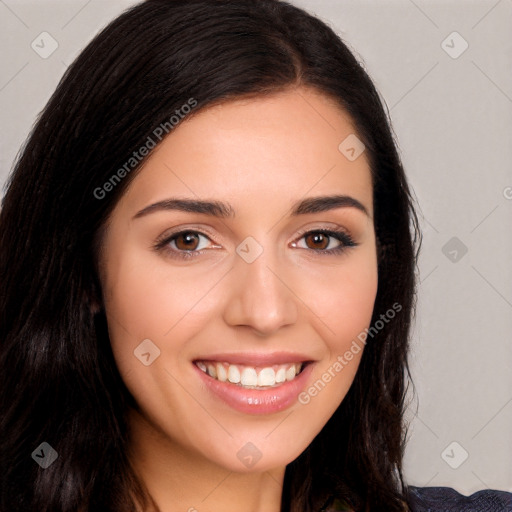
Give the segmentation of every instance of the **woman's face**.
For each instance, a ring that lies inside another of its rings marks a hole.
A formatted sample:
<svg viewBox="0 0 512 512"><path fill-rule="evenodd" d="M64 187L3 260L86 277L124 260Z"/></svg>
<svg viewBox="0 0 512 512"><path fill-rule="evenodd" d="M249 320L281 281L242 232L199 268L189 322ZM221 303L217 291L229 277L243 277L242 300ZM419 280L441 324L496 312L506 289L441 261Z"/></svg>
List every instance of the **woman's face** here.
<svg viewBox="0 0 512 512"><path fill-rule="evenodd" d="M132 419L154 432L164 450L178 451L237 472L261 471L284 466L297 457L317 435L343 399L353 381L363 351L352 343L370 323L377 290L377 263L373 216L371 175L365 153L354 160L353 138L338 146L355 131L348 117L325 97L309 89L301 88L269 96L231 102L204 110L181 122L153 152L111 214L100 257L104 302L113 352L121 375L141 410Z"/></svg>

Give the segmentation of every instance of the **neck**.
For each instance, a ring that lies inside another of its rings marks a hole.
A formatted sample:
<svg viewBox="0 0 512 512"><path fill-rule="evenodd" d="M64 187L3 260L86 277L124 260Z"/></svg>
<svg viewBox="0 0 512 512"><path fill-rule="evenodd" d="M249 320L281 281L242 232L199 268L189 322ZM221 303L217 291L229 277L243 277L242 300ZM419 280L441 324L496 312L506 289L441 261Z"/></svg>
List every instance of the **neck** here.
<svg viewBox="0 0 512 512"><path fill-rule="evenodd" d="M131 462L135 471L146 487L161 512L181 511L186 512L211 512L221 510L225 512L280 512L285 466L262 472L238 473L229 470L204 457L193 449L175 443L163 433L154 428L140 413L134 411L129 415L130 437L129 449Z"/></svg>

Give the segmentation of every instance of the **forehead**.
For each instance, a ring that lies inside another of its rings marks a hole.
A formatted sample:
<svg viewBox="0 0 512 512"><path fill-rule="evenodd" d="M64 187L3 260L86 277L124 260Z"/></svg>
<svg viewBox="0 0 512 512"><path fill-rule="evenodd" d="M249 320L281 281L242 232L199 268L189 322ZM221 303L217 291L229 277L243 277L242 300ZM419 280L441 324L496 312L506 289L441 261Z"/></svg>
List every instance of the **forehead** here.
<svg viewBox="0 0 512 512"><path fill-rule="evenodd" d="M305 195L341 193L357 196L372 215L372 189L370 169L364 152L356 160L350 160L340 148L342 142L355 135L355 129L349 116L332 100L318 92L307 88L298 88L268 95L225 102L202 110L183 120L155 149L130 186L125 198L140 203L162 199L168 194L226 199L239 207L251 205L256 201L291 203Z"/></svg>

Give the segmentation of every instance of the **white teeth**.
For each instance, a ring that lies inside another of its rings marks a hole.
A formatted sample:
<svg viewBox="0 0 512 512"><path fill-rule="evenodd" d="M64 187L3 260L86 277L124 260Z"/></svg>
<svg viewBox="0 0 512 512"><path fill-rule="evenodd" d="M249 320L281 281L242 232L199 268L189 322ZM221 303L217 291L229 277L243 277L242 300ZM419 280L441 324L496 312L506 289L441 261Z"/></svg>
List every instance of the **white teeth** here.
<svg viewBox="0 0 512 512"><path fill-rule="evenodd" d="M283 368L279 368L275 374L275 382L277 383L281 383L285 381L286 379L286 370Z"/></svg>
<svg viewBox="0 0 512 512"><path fill-rule="evenodd" d="M275 385L276 382L275 377L275 372L273 368L263 368L260 372L257 378L257 385L260 386L271 386Z"/></svg>
<svg viewBox="0 0 512 512"><path fill-rule="evenodd" d="M228 378L229 382L237 384L238 382L239 384L241 379L240 372L237 366L233 365L229 365L228 372Z"/></svg>
<svg viewBox="0 0 512 512"><path fill-rule="evenodd" d="M253 368L247 367L243 369L241 376L241 384L244 386L256 386L258 383L258 377L255 369Z"/></svg>
<svg viewBox="0 0 512 512"><path fill-rule="evenodd" d="M228 382L252 389L265 388L279 385L287 381L293 380L300 372L304 363L292 363L272 366L258 369L250 366L230 364L225 362L208 362L198 361L196 364L200 369L211 377L222 382Z"/></svg>
<svg viewBox="0 0 512 512"><path fill-rule="evenodd" d="M222 382L226 382L227 378L227 373L225 368L223 364L221 363L217 363L216 366L217 376L217 380L221 381Z"/></svg>
<svg viewBox="0 0 512 512"><path fill-rule="evenodd" d="M207 366L207 370L209 375L214 378L217 378L217 375L215 366L212 364L208 364Z"/></svg>
<svg viewBox="0 0 512 512"><path fill-rule="evenodd" d="M286 380L289 381L293 380L296 374L295 371L295 365L291 365L286 371Z"/></svg>

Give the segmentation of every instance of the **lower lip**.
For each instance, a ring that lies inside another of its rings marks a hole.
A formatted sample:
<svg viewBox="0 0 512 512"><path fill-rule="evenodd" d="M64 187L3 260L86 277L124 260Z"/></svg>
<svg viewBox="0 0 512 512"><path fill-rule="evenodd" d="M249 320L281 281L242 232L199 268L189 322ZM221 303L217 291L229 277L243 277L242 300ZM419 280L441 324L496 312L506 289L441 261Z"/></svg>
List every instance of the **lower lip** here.
<svg viewBox="0 0 512 512"><path fill-rule="evenodd" d="M200 377L211 392L229 406L243 413L250 414L269 414L281 411L289 407L296 402L299 394L305 387L308 379L311 374L313 363L308 363L302 372L291 381L287 381L279 386L261 390L247 389L229 382L222 382L211 377L193 364Z"/></svg>

